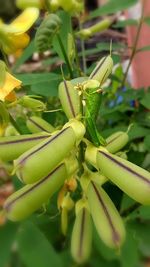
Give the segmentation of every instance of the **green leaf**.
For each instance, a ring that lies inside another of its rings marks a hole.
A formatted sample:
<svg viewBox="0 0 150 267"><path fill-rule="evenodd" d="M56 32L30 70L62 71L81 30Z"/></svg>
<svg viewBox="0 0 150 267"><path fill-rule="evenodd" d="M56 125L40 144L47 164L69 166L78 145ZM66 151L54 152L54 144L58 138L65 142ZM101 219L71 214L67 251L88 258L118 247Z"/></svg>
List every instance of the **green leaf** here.
<svg viewBox="0 0 150 267"><path fill-rule="evenodd" d="M132 140L138 138L143 137L149 134L150 134L150 129L148 129L144 127L139 126L138 124L134 124L131 128L128 134L129 134L129 139Z"/></svg>
<svg viewBox="0 0 150 267"><path fill-rule="evenodd" d="M140 48L136 51L138 52L149 51L150 50L150 46L145 46Z"/></svg>
<svg viewBox="0 0 150 267"><path fill-rule="evenodd" d="M150 17L145 17L144 22L148 24L150 27Z"/></svg>
<svg viewBox="0 0 150 267"><path fill-rule="evenodd" d="M95 48L86 49L85 52L85 56L93 55L93 54L101 52L107 51L109 55L110 49L110 43L106 42L103 43L97 44ZM126 47L125 45L120 43L115 43L117 44L112 44L112 51L120 49L125 49ZM79 52L79 56L82 56L82 52Z"/></svg>
<svg viewBox="0 0 150 267"><path fill-rule="evenodd" d="M141 206L138 210L138 217L139 217L145 220L150 220L150 207L148 206Z"/></svg>
<svg viewBox="0 0 150 267"><path fill-rule="evenodd" d="M62 41L63 45L65 49L66 54L68 54L68 33L71 33L71 18L69 14L70 13L68 13L64 11L60 11L58 14L63 23L62 24L59 34L60 37ZM57 53L61 59L65 60L61 49L58 41L57 37L58 36L54 37L52 44L53 42L53 48Z"/></svg>
<svg viewBox="0 0 150 267"><path fill-rule="evenodd" d="M132 230L133 234L132 235L133 239L135 237L138 242L138 246L143 255L147 257L150 257L150 232L149 221L143 222L140 223L139 221L135 220L129 223L128 222L128 227Z"/></svg>
<svg viewBox="0 0 150 267"><path fill-rule="evenodd" d="M61 267L63 266L59 256L56 252L43 234L36 225L35 225L30 222L27 222L23 223L18 234L18 239L17 237L18 243L18 249L20 254L20 258L21 258L26 267L34 267L32 266L41 267L51 267L49 266Z"/></svg>
<svg viewBox="0 0 150 267"><path fill-rule="evenodd" d="M133 5L137 3L138 0L109 0L110 1L99 8L92 12L91 11L90 17L97 17L103 15L115 13L119 11L121 11L128 8Z"/></svg>
<svg viewBox="0 0 150 267"><path fill-rule="evenodd" d="M110 43L106 42L102 43L103 42L99 43L98 42L97 46L99 49L99 51L107 51L105 50L110 51ZM116 43L112 43L112 51L115 50L122 49L126 48L126 45L122 43L118 43L120 42Z"/></svg>
<svg viewBox="0 0 150 267"><path fill-rule="evenodd" d="M150 134L148 135L144 138L144 144L147 150L150 151Z"/></svg>
<svg viewBox="0 0 150 267"><path fill-rule="evenodd" d="M27 47L23 52L21 56L19 57L14 65L12 70L13 70L14 73L25 61L29 59L34 52L35 50L34 41L35 40L31 41L29 45Z"/></svg>
<svg viewBox="0 0 150 267"><path fill-rule="evenodd" d="M44 72L46 73L30 73L22 74L18 74L15 76L23 82L23 86L36 84L44 82L50 82L52 80L56 80L61 78L61 76L57 74L53 73L48 73Z"/></svg>
<svg viewBox="0 0 150 267"><path fill-rule="evenodd" d="M138 25L138 20L132 19L128 19L126 20L118 21L117 23L113 25L113 28L123 28L127 26L136 25Z"/></svg>
<svg viewBox="0 0 150 267"><path fill-rule="evenodd" d="M13 223L8 222L7 224L0 228L0 243L1 241L0 250L0 266L3 267L9 266L9 261L10 259L12 246L15 240L16 233L18 225Z"/></svg>
<svg viewBox="0 0 150 267"><path fill-rule="evenodd" d="M121 250L121 254L120 257L121 267L133 267L137 266L138 260L139 260L138 249L138 245L137 240L136 240L132 231L126 227L127 228L126 239L126 240Z"/></svg>
<svg viewBox="0 0 150 267"><path fill-rule="evenodd" d="M33 73L29 73L25 74L18 74L17 77L19 79L22 81L24 86L26 86L30 85L31 87L31 91L34 93L44 96L57 96L57 92L58 86L62 79L61 75L60 75L53 73L39 73L31 74Z"/></svg>
<svg viewBox="0 0 150 267"><path fill-rule="evenodd" d="M150 109L150 93L145 93L145 96L144 97L140 102L145 108Z"/></svg>
<svg viewBox="0 0 150 267"><path fill-rule="evenodd" d="M32 92L37 94L40 95L47 97L52 96L57 96L58 94L58 86L61 80L52 80L49 82L47 82L35 84L31 86L31 90Z"/></svg>

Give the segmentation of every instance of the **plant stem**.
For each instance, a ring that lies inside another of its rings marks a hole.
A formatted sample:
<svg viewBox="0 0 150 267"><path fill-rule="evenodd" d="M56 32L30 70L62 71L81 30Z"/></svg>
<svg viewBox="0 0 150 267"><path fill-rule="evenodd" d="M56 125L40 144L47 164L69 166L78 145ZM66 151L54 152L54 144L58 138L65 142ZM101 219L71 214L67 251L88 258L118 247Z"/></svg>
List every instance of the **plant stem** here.
<svg viewBox="0 0 150 267"><path fill-rule="evenodd" d="M14 119L9 112L10 121L14 128L21 134L23 134L23 132L18 125Z"/></svg>
<svg viewBox="0 0 150 267"><path fill-rule="evenodd" d="M83 69L85 75L87 70L86 60L85 51L85 47L84 40L81 39L81 49L82 55ZM79 21L79 29L82 30L82 26L80 20Z"/></svg>
<svg viewBox="0 0 150 267"><path fill-rule="evenodd" d="M64 47L63 43L59 34L57 34L57 38L62 52L67 66L68 68L69 74L70 72L70 77L73 78L73 73L69 60Z"/></svg>
<svg viewBox="0 0 150 267"><path fill-rule="evenodd" d="M79 154L78 158L79 166L79 172L78 174L80 178L82 174L83 174L84 170L83 164L84 162L84 147L85 145L83 141L81 143L80 141L79 150ZM82 104L83 98L83 94L80 95L80 100L81 114L82 118L81 116L82 120L81 118L82 123L86 124L84 122L84 115L83 102Z"/></svg>
<svg viewBox="0 0 150 267"><path fill-rule="evenodd" d="M121 216L124 217L126 217L140 207L142 205L140 203L136 203L130 206L126 209L125 209L121 212Z"/></svg>
<svg viewBox="0 0 150 267"><path fill-rule="evenodd" d="M82 72L80 66L80 62L78 54L77 45L76 44L75 35L73 31L73 36L75 48L75 56L77 68L78 74L80 76L82 76Z"/></svg>
<svg viewBox="0 0 150 267"><path fill-rule="evenodd" d="M9 69L9 64L8 59L2 48L1 49L1 54L2 52L3 59L8 69Z"/></svg>
<svg viewBox="0 0 150 267"><path fill-rule="evenodd" d="M48 12L51 12L49 0L45 0L44 3L46 8Z"/></svg>
<svg viewBox="0 0 150 267"><path fill-rule="evenodd" d="M121 84L121 88L124 87L127 77L128 73L134 57L137 51L137 47L140 34L142 26L144 19L144 8L145 4L144 6L145 0L142 6L142 10L141 15L139 22L138 29L137 27L137 32L133 46L133 48L129 62L126 70Z"/></svg>

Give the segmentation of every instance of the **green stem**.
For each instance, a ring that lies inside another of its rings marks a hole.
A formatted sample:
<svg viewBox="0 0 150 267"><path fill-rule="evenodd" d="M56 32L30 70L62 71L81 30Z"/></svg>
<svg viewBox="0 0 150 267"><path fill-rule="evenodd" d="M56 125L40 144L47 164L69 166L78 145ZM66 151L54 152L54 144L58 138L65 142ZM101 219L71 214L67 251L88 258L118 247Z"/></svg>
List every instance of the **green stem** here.
<svg viewBox="0 0 150 267"><path fill-rule="evenodd" d="M82 174L83 174L84 170L83 164L84 162L84 147L85 145L83 141L81 143L80 141L79 150L79 154L78 158L79 166L79 172L78 174L80 178ZM82 120L81 118L82 123L84 123L84 118L83 120L84 116L84 111L82 102L83 98L83 96L81 93L80 98L81 114L82 118L81 116Z"/></svg>
<svg viewBox="0 0 150 267"><path fill-rule="evenodd" d="M84 144L82 141L79 146L79 154L78 158L79 166L79 171L78 174L80 178L82 174L83 174L84 170L83 164L84 160Z"/></svg>
<svg viewBox="0 0 150 267"><path fill-rule="evenodd" d="M23 134L23 132L18 125L14 119L9 112L10 121L14 128L21 134Z"/></svg>
<svg viewBox="0 0 150 267"><path fill-rule="evenodd" d="M9 116L11 124L12 124L17 131L21 134L23 134L22 130L20 128L16 122L13 118L9 112ZM2 48L1 50L3 57L4 60L6 65L7 65L8 70L9 68L9 63L6 55L3 50Z"/></svg>
<svg viewBox="0 0 150 267"><path fill-rule="evenodd" d="M57 34L58 41L62 52L67 66L68 68L69 74L70 72L70 76L73 80L73 73L69 60L64 47L63 43L59 34Z"/></svg>
<svg viewBox="0 0 150 267"><path fill-rule="evenodd" d="M85 47L84 40L81 39L81 48L82 56L83 68L84 74L86 74L87 68L86 62ZM79 19L79 29L82 30L82 26Z"/></svg>
<svg viewBox="0 0 150 267"><path fill-rule="evenodd" d="M75 35L73 31L73 36L75 48L75 56L76 64L79 77L80 76L82 76L82 70L81 72L80 62L78 54L77 45L76 44Z"/></svg>
<svg viewBox="0 0 150 267"><path fill-rule="evenodd" d="M6 65L10 72L10 68L8 59L4 51L3 51L2 47L0 48L3 58L3 59Z"/></svg>
<svg viewBox="0 0 150 267"><path fill-rule="evenodd" d="M48 12L52 12L51 11L49 0L45 0L44 3L46 8Z"/></svg>
<svg viewBox="0 0 150 267"><path fill-rule="evenodd" d="M140 203L136 203L132 205L126 209L121 212L121 215L122 217L126 217L140 207L142 205Z"/></svg>
<svg viewBox="0 0 150 267"><path fill-rule="evenodd" d="M125 73L121 84L121 88L124 87L127 77L128 73L134 57L137 51L137 47L140 34L142 26L144 19L144 8L145 4L144 6L145 0L142 7L142 11L141 16L140 18L138 27L137 32L134 43L133 48L129 62Z"/></svg>

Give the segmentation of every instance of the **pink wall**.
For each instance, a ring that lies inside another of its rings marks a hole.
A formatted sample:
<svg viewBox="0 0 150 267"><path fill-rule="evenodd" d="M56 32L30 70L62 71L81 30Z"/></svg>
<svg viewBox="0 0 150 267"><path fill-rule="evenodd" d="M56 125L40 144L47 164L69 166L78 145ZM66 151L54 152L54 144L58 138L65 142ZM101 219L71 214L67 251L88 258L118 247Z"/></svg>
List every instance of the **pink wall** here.
<svg viewBox="0 0 150 267"><path fill-rule="evenodd" d="M137 88L150 86L150 51L143 51L145 52L141 52L137 53L133 61L132 65L133 81L132 79L133 85L133 87ZM146 46L150 46L150 26L148 26L145 22L142 27L138 44L138 48L140 48ZM128 42L129 46L133 46L137 30L137 26L131 26L127 28ZM134 9L129 9L126 13L127 18L131 18L131 17L135 18L140 17L141 7L141 2L139 0L139 4L134 7ZM144 16L149 16L150 18L150 0L142 0L146 2L145 3Z"/></svg>

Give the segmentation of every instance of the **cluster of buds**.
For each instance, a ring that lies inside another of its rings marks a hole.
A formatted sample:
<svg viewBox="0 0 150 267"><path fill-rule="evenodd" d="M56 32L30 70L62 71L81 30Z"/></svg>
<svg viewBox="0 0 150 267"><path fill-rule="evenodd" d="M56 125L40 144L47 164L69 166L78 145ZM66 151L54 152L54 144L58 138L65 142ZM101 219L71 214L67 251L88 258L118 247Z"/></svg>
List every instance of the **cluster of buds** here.
<svg viewBox="0 0 150 267"><path fill-rule="evenodd" d="M56 11L61 8L65 11L71 13L78 13L82 11L83 11L84 7L84 0L47 0L49 1L41 0L17 0L16 3L17 7L21 9L24 9L28 7L35 7L41 9L46 9L47 5L52 12Z"/></svg>
<svg viewBox="0 0 150 267"><path fill-rule="evenodd" d="M68 220L69 211L75 207L75 213L76 215L71 238L71 252L74 259L77 263L84 263L88 258L90 254L92 241L92 220L102 241L109 247L116 249L120 247L123 243L125 238L125 227L122 219L114 204L103 188L103 184L109 180L119 187L125 193L136 201L144 205L150 205L150 176L148 172L125 159L124 153L118 153L127 143L129 139L127 132L118 132L110 136L105 141L100 135L95 124L95 119L102 92L102 87L112 70L113 63L110 55L101 59L101 60L91 74L89 78L76 79L68 81L64 80L59 84L59 95L62 107L69 121L62 128L58 130L46 122L41 118L34 116L28 119L27 124L33 134L5 137L0 137L0 158L4 161L10 161L14 160L14 172L24 185L21 189L11 195L6 201L4 205L4 209L8 218L13 221L19 221L26 218L41 207L55 192L59 191L58 196L58 208L61 213L61 226L64 236L67 232ZM76 203L74 197L76 191L78 187L83 190Z"/></svg>

